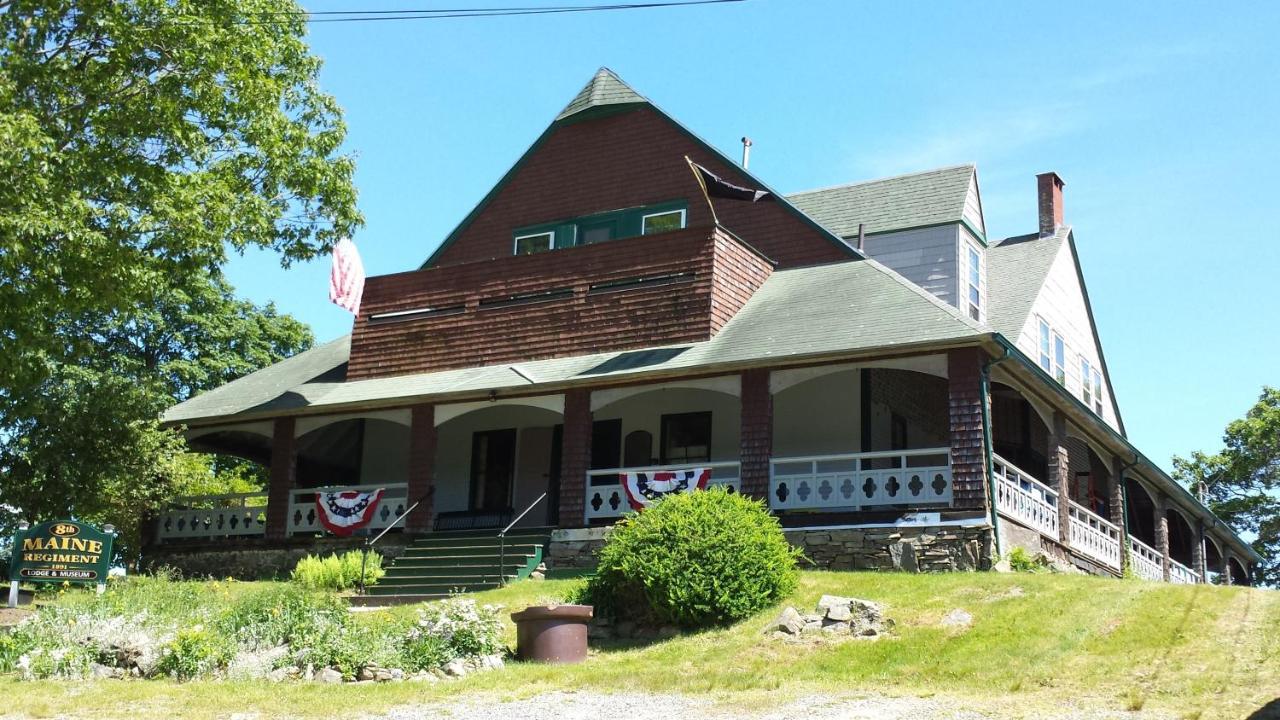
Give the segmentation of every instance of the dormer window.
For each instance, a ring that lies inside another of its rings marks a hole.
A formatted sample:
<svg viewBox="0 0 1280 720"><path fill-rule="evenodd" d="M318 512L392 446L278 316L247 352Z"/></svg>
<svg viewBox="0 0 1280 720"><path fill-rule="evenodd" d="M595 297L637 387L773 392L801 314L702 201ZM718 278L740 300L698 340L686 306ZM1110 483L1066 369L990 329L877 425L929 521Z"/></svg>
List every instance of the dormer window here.
<svg viewBox="0 0 1280 720"><path fill-rule="evenodd" d="M549 250L554 247L555 237L554 232L542 232L533 234L521 235L517 235L515 238L514 254L519 255L530 254Z"/></svg>
<svg viewBox="0 0 1280 720"><path fill-rule="evenodd" d="M981 321L981 277L982 273L981 262L981 257L977 249L971 245L967 246L968 266L968 313L974 321Z"/></svg>
<svg viewBox="0 0 1280 720"><path fill-rule="evenodd" d="M514 254L519 255L535 253L581 245L595 244L625 238L669 232L682 229L686 226L686 203L678 201L602 213L517 229L513 234Z"/></svg>
<svg viewBox="0 0 1280 720"><path fill-rule="evenodd" d="M681 229L685 227L685 220L686 214L684 209L674 210L647 214L642 217L642 234L647 235Z"/></svg>

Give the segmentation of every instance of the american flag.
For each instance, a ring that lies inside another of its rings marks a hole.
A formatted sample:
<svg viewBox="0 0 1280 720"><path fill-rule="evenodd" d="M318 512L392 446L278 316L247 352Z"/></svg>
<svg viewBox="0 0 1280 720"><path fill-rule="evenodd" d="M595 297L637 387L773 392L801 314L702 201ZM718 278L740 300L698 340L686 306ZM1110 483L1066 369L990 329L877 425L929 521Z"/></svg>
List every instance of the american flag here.
<svg viewBox="0 0 1280 720"><path fill-rule="evenodd" d="M355 245L349 238L342 238L333 247L329 294L331 301L358 316L362 297L365 275L362 263Z"/></svg>

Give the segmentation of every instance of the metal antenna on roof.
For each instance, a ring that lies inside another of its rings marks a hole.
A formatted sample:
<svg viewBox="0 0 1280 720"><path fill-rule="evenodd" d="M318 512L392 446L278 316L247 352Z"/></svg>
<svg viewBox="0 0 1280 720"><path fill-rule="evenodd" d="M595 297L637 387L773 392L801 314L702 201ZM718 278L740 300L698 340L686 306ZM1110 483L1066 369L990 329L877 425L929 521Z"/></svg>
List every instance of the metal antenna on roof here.
<svg viewBox="0 0 1280 720"><path fill-rule="evenodd" d="M743 145L742 162L742 166L745 170L748 168L750 153L750 149L753 144L749 137L744 136L740 139Z"/></svg>

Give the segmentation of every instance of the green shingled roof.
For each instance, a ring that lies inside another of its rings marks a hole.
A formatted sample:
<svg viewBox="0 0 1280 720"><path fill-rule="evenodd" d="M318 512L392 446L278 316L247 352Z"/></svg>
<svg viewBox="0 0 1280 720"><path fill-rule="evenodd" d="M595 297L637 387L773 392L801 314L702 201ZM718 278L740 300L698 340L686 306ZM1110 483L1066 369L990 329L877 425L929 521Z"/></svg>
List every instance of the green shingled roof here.
<svg viewBox="0 0 1280 720"><path fill-rule="evenodd" d="M893 177L792 194L787 197L795 206L835 234L848 238L857 236L859 224L864 224L864 233L875 233L963 221L966 196L976 167L968 164Z"/></svg>
<svg viewBox="0 0 1280 720"><path fill-rule="evenodd" d="M988 296L987 322L996 331L1012 339L1016 339L1024 326L1052 265L1072 231L1067 225L1048 237L1034 234L1008 238L989 248L987 254L988 286L994 289Z"/></svg>
<svg viewBox="0 0 1280 720"><path fill-rule="evenodd" d="M612 70L602 67L555 119L558 121L585 110L600 106L649 102L620 79Z"/></svg>
<svg viewBox="0 0 1280 720"><path fill-rule="evenodd" d="M879 349L921 346L979 337L983 329L950 307L872 260L851 261L775 272L739 312L713 339L700 343L516 363L519 373L510 364L347 382L341 380L349 351L349 338L343 337L172 407L162 418L169 423L207 423L274 415L308 409L353 407L384 404L437 395L523 389L540 384L586 383L595 380L728 365L743 366L766 360L830 356Z"/></svg>

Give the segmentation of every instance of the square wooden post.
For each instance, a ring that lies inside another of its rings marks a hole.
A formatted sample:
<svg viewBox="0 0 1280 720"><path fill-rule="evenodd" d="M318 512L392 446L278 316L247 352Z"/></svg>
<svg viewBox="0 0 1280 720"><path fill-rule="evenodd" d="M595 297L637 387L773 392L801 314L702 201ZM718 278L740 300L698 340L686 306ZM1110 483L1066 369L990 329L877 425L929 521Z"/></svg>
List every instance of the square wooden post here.
<svg viewBox="0 0 1280 720"><path fill-rule="evenodd" d="M1203 521L1197 518L1194 529L1194 541L1192 552L1193 569L1200 583L1207 583L1207 573L1205 547L1205 531Z"/></svg>
<svg viewBox="0 0 1280 720"><path fill-rule="evenodd" d="M743 495L768 501L772 449L773 411L770 387L770 371L766 369L751 369L741 373L740 450L740 488Z"/></svg>
<svg viewBox="0 0 1280 720"><path fill-rule="evenodd" d="M1161 555L1162 574L1164 582L1169 582L1171 577L1171 561L1169 546L1168 510L1166 497L1157 491L1153 493L1154 521L1156 549Z"/></svg>
<svg viewBox="0 0 1280 720"><path fill-rule="evenodd" d="M558 528L576 528L585 526L585 504L587 484L587 473L590 468L593 421L590 390L575 389L566 391L562 443L562 465L559 503Z"/></svg>
<svg viewBox="0 0 1280 720"><path fill-rule="evenodd" d="M414 406L411 410L409 461L407 484L407 504L422 501L405 519L405 532L415 534L431 532L434 512L434 498L437 439L434 404L427 403Z"/></svg>
<svg viewBox="0 0 1280 720"><path fill-rule="evenodd" d="M1070 547L1070 507L1071 493L1068 449L1066 443L1067 439L1066 418L1059 412L1055 412L1046 454L1048 469L1047 485L1058 493L1058 507L1059 541L1066 546Z"/></svg>
<svg viewBox="0 0 1280 720"><path fill-rule="evenodd" d="M295 417L289 416L274 419L271 451L271 461L266 518L265 537L270 540L282 540L288 536L288 516L291 494L295 486L296 476L296 458Z"/></svg>

